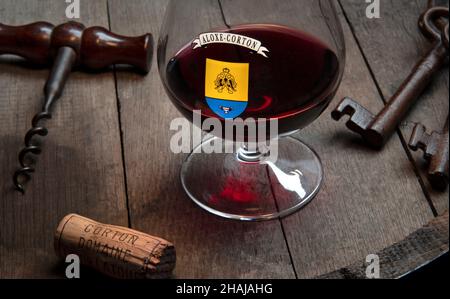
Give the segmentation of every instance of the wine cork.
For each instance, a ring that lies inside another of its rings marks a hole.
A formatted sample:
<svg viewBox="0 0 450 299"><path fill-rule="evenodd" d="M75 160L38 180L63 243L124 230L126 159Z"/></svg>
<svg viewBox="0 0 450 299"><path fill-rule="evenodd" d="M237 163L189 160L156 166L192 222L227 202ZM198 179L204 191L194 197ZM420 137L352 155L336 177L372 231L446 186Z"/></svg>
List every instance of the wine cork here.
<svg viewBox="0 0 450 299"><path fill-rule="evenodd" d="M168 278L175 267L176 256L174 245L163 239L134 230L128 228L100 223L90 219L75 214L71 214L64 217L59 224L55 233L54 240L55 251L58 256L65 259L67 255L72 254L78 255L82 264L92 268L104 274L115 278L126 279Z"/></svg>

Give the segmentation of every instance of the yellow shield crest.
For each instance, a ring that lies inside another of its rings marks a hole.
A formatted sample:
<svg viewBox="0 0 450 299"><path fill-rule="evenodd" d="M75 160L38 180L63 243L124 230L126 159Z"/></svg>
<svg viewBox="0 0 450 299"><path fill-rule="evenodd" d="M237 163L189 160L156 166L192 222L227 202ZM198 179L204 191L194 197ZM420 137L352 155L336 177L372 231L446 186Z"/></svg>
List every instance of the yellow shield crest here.
<svg viewBox="0 0 450 299"><path fill-rule="evenodd" d="M235 63L219 61L211 59L206 59L205 91L205 95L208 105L214 113L225 119L232 119L237 117L243 113L247 107L248 103L249 85L249 63Z"/></svg>

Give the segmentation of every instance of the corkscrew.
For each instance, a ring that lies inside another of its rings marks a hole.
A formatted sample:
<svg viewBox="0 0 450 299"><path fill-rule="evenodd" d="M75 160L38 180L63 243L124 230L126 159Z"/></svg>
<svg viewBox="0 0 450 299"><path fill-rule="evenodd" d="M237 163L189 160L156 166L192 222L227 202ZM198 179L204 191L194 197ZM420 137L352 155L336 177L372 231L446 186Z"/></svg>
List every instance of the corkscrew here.
<svg viewBox="0 0 450 299"><path fill-rule="evenodd" d="M42 110L33 117L31 129L26 133L24 140L24 148L19 152L18 159L21 167L13 174L13 181L17 190L23 193L25 192L24 183L31 178L31 174L35 171L34 162L28 158L41 154L41 146L33 141L35 136L45 137L48 133L47 127L43 126L43 122L52 118L51 110L54 104L62 95L65 84L72 70L77 68L91 70L100 70L116 64L125 64L133 66L145 74L149 72L151 64L153 39L151 34L147 34L137 37L127 37L115 34L101 27L93 27L87 28L82 24L75 22L71 22L56 26L43 21L23 26L8 26L0 23L0 54L11 54L21 56L34 65L46 66L52 64L51 70L44 88L44 102Z"/></svg>

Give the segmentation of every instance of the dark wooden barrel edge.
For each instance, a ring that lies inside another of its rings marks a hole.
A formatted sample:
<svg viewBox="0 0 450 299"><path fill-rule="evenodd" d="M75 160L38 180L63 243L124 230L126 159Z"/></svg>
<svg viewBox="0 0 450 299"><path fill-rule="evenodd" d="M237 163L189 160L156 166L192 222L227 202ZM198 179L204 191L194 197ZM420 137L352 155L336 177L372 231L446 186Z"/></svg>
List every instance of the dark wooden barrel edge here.
<svg viewBox="0 0 450 299"><path fill-rule="evenodd" d="M403 240L388 247L377 253L380 265L380 278L385 279L396 279L401 278L422 267L429 264L449 251L449 212L447 211L442 215L435 218L426 225L408 236ZM366 261L362 260L351 265L330 273L316 277L316 279L367 279L366 270L368 265Z"/></svg>

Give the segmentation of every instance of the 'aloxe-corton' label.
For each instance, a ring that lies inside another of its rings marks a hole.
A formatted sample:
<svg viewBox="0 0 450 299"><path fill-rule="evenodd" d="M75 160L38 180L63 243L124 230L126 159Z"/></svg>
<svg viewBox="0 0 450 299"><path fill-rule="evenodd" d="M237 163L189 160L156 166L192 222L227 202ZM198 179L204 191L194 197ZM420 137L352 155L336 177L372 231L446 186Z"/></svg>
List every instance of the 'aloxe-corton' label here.
<svg viewBox="0 0 450 299"><path fill-rule="evenodd" d="M194 49L196 49L209 44L215 44L219 43L230 44L244 47L254 51L263 56L268 58L266 52L269 52L269 50L261 44L263 43L258 40L242 35L233 33L217 32L206 33L200 34L198 38L193 41Z"/></svg>

